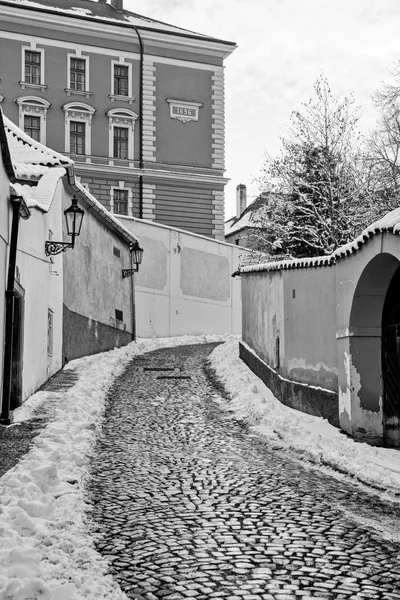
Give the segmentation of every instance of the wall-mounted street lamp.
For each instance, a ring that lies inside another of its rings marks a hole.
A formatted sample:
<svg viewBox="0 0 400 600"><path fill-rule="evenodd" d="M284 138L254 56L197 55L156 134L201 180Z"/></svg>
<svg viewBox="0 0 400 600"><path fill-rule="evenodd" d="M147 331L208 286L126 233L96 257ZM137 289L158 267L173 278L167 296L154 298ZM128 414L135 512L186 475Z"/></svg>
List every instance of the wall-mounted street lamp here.
<svg viewBox="0 0 400 600"><path fill-rule="evenodd" d="M143 255L143 249L139 245L137 240L132 244L130 245L131 261L132 268L128 269L122 269L122 278L126 278L131 276L139 270L139 265L141 264Z"/></svg>
<svg viewBox="0 0 400 600"><path fill-rule="evenodd" d="M67 242L45 241L45 253L47 256L51 255L55 255L65 251L69 248L74 248L75 242L75 237L79 236L81 229L84 212L78 205L78 201L74 195L71 206L64 211L67 225L67 234L72 237L72 242Z"/></svg>

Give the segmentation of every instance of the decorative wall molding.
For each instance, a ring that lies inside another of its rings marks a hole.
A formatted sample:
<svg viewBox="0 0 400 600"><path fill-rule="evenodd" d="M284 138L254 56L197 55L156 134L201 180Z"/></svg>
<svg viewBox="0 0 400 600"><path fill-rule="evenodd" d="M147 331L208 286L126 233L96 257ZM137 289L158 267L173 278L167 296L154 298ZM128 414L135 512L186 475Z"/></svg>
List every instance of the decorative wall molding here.
<svg viewBox="0 0 400 600"><path fill-rule="evenodd" d="M109 157L114 159L114 127L124 127L128 129L128 160L134 160L134 136L135 122L139 116L136 113L128 109L117 108L109 110L106 114L109 120Z"/></svg>
<svg viewBox="0 0 400 600"><path fill-rule="evenodd" d="M142 153L144 161L156 162L156 137L154 124L156 120L156 108L155 104L156 96L156 87L155 83L156 79L156 68L153 64L152 58L145 56L143 67L143 97L142 120L142 136L143 140Z"/></svg>
<svg viewBox="0 0 400 600"><path fill-rule="evenodd" d="M35 116L40 118L40 143L45 144L46 142L46 129L47 111L51 105L48 101L42 98L33 96L23 96L15 99L15 101L19 108L19 126L24 132L25 126L24 119L25 115Z"/></svg>
<svg viewBox="0 0 400 600"><path fill-rule="evenodd" d="M193 101L189 101L173 99L167 98L166 101L169 105L170 113L170 117L178 120L184 123L191 121L199 121L199 110L203 105L203 103Z"/></svg>
<svg viewBox="0 0 400 600"><path fill-rule="evenodd" d="M155 211L156 189L156 185L145 182L143 182L143 219L154 221L155 219Z"/></svg>
<svg viewBox="0 0 400 600"><path fill-rule="evenodd" d="M62 108L65 114L65 152L70 152L70 121L79 121L85 123L85 155L91 155L91 126L92 118L96 110L88 104L82 103L72 102L64 105Z"/></svg>
<svg viewBox="0 0 400 600"><path fill-rule="evenodd" d="M212 167L216 169L225 170L225 113L224 90L224 72L215 72L212 78Z"/></svg>

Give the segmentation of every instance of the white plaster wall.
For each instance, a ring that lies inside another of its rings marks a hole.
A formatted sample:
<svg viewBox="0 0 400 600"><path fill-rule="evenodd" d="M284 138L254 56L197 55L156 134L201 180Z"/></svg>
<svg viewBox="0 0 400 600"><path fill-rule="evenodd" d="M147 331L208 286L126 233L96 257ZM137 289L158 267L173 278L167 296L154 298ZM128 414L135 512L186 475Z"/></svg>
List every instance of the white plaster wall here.
<svg viewBox="0 0 400 600"><path fill-rule="evenodd" d="M232 278L231 274L238 268L239 255L249 251L245 249L212 239L173 228L129 217L119 217L124 226L137 236L144 251L143 261L138 273L135 277L137 337L162 337L191 334L241 333L241 278Z"/></svg>
<svg viewBox="0 0 400 600"><path fill-rule="evenodd" d="M48 238L49 228L53 233L53 239L57 240L62 239L62 223L61 200L63 187L60 181L49 213L45 213L36 208L31 208L31 217L27 220L20 220L17 257L16 263L19 274L19 283L25 292L24 299L23 362L23 384L22 391L23 401L51 376L61 368L62 326L62 303L63 285L62 258L53 256L53 263L45 254L45 242ZM48 308L54 312L53 346L53 355L48 357L47 350Z"/></svg>
<svg viewBox="0 0 400 600"><path fill-rule="evenodd" d="M5 304L5 294L7 274L8 245L9 239L9 226L11 215L11 211L8 200L9 196L9 181L3 165L2 158L0 152L0 384L2 383L3 363L4 318ZM2 385L0 385L0 398L1 392Z"/></svg>
<svg viewBox="0 0 400 600"><path fill-rule="evenodd" d="M243 292L242 296L243 306L243 340L266 362L273 368L277 368L276 341L279 337L280 361L285 355L285 334L283 305L284 301L283 288L283 271L246 273L242 277Z"/></svg>

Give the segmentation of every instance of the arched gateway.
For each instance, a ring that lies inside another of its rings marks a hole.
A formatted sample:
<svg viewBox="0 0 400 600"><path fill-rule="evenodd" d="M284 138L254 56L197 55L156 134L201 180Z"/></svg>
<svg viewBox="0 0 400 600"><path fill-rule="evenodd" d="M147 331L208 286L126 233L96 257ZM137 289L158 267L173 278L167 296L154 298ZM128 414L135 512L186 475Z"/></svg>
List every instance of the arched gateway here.
<svg viewBox="0 0 400 600"><path fill-rule="evenodd" d="M386 296L383 309L382 320L382 372L383 394L383 431L386 444L400 447L400 267L398 267L390 283Z"/></svg>
<svg viewBox="0 0 400 600"><path fill-rule="evenodd" d="M341 424L356 437L393 446L400 446L400 289L400 261L390 253L383 252L376 255L367 263L356 282L349 318L349 324L346 348L342 346L345 368L345 385L341 385Z"/></svg>

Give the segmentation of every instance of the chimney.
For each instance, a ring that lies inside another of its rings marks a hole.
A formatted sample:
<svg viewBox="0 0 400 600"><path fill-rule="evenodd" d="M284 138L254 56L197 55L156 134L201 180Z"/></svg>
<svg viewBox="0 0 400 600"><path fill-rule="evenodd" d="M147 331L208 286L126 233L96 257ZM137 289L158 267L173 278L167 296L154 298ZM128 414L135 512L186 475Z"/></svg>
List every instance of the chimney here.
<svg viewBox="0 0 400 600"><path fill-rule="evenodd" d="M111 0L111 6L118 12L123 12L123 0Z"/></svg>
<svg viewBox="0 0 400 600"><path fill-rule="evenodd" d="M247 193L246 186L243 184L239 184L236 189L236 212L237 218L239 218L246 208L247 204Z"/></svg>

